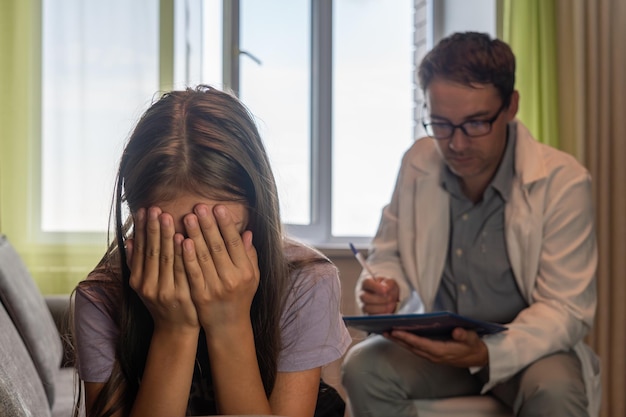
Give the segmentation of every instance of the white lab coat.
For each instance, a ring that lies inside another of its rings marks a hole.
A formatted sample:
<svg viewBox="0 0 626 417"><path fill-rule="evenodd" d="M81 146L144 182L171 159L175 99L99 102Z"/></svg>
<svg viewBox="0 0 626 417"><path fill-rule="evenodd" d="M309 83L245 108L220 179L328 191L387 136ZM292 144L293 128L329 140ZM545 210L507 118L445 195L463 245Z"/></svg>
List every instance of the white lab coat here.
<svg viewBox="0 0 626 417"><path fill-rule="evenodd" d="M596 278L597 252L590 175L571 155L537 142L520 121L513 121L508 128L517 130L515 157L515 175L510 198L505 209L505 237L511 266L521 293L529 304L508 327L505 333L484 337L489 353L490 378L483 389L484 393L498 383L506 380L537 359L554 352L574 349L582 363L591 416L598 415L600 404L599 359L582 341L593 323L596 306ZM441 186L442 159L432 139L424 138L416 141L404 156L391 202L384 209L378 231L373 241L368 261L378 276L395 278L400 287L400 305L407 302L413 289L418 294L424 311L431 311L441 278L447 254L449 234L449 195Z"/></svg>

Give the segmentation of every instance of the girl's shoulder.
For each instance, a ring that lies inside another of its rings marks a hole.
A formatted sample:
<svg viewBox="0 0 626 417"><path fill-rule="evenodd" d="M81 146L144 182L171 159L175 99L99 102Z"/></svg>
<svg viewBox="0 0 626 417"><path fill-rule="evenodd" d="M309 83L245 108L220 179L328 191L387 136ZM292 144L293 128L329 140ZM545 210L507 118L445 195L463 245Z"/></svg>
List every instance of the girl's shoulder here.
<svg viewBox="0 0 626 417"><path fill-rule="evenodd" d="M285 239L284 246L284 252L290 273L292 289L296 289L296 291L308 291L320 286L330 286L334 287L339 280L339 271L329 258L318 250L310 246L292 239Z"/></svg>
<svg viewBox="0 0 626 417"><path fill-rule="evenodd" d="M89 273L85 279L79 282L76 288L77 295L83 297L88 301L94 304L105 307L108 310L114 310L119 303L122 296L122 286L119 268L107 262L102 262L93 270Z"/></svg>
<svg viewBox="0 0 626 417"><path fill-rule="evenodd" d="M295 262L305 260L314 260L330 262L330 260L322 253L317 249L302 242L289 238L285 238L283 242L283 248L286 260L289 262Z"/></svg>
<svg viewBox="0 0 626 417"><path fill-rule="evenodd" d="M322 271L320 270L336 271L336 268L330 259L317 249L314 248L304 243L291 239L291 238L284 240L284 254L291 273L300 272L311 269Z"/></svg>

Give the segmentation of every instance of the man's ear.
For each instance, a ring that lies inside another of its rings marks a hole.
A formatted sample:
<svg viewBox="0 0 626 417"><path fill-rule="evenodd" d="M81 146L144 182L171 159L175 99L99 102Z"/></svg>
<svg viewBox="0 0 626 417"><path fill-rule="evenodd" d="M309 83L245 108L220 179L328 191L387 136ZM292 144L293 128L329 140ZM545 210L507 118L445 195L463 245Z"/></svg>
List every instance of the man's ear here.
<svg viewBox="0 0 626 417"><path fill-rule="evenodd" d="M508 107L506 111L507 118L507 122L510 121L514 119L518 111L519 107L519 94L518 90L514 90L511 96L510 102Z"/></svg>

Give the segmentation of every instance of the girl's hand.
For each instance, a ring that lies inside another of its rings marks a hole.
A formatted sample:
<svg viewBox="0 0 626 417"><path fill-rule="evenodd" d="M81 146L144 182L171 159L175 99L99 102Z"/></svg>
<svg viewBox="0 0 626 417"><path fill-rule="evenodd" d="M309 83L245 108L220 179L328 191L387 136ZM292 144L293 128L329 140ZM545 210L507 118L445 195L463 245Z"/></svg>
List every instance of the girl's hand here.
<svg viewBox="0 0 626 417"><path fill-rule="evenodd" d="M182 243L184 239L182 235L175 233L174 220L170 214L164 213L158 207L152 207L147 210L142 208L135 214L134 229L134 239L128 239L126 246L127 256L131 271L130 285L137 293L151 314L154 321L155 331L161 330L170 331L199 331L198 315L191 299L189 286L184 266Z"/></svg>
<svg viewBox="0 0 626 417"><path fill-rule="evenodd" d="M183 257L191 291L192 298L197 310L200 323L208 334L242 325L250 325L250 310L253 298L258 287L260 273L256 251L252 244L252 232L246 231L241 235L230 212L225 205L214 205L212 212L205 204L199 204L194 209L194 213L185 216L184 222L189 238L183 241Z"/></svg>

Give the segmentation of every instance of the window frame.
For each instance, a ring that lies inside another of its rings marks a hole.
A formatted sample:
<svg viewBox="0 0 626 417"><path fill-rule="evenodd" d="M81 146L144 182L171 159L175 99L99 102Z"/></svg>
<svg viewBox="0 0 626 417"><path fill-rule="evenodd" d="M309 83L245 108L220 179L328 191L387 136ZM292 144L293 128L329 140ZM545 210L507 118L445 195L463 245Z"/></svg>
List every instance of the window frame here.
<svg viewBox="0 0 626 417"><path fill-rule="evenodd" d="M333 0L311 0L311 69L311 136L310 141L311 169L310 173L311 191L310 224L302 225L285 223L284 228L288 234L321 248L345 248L350 241L360 246L366 246L373 236L336 236L332 234L332 184L333 174L332 170L333 152L332 134L333 92ZM240 50L239 40L240 22L239 16L240 0L224 1L223 26L223 85L238 94L239 89L239 58L249 52ZM426 0L427 14L434 15L442 10L433 8L434 0ZM417 109L422 96L414 85L415 95L414 109ZM427 22L427 45L432 45L432 29ZM416 125L418 119L414 117Z"/></svg>
<svg viewBox="0 0 626 417"><path fill-rule="evenodd" d="M311 159L311 219L308 225L283 224L288 234L306 241L321 245L331 243L331 200L322 196L331 196L332 172L332 145L331 141L332 89L332 0L311 1L311 72L311 147L310 151ZM239 94L239 58L247 53L241 50L239 41L240 23L240 0L223 1L223 87L232 90L235 94Z"/></svg>
<svg viewBox="0 0 626 417"><path fill-rule="evenodd" d="M308 225L285 224L286 233L320 247L343 247L348 241L365 246L371 240L371 236L332 236L332 164L333 60L333 0L310 0L311 12L311 126L310 150L311 160L311 221ZM32 204L28 217L34 220L29 230L29 236L39 244L53 245L59 242L94 245L102 241L102 232L45 232L41 230L41 181L36 177L42 173L37 161L41 161L41 134L38 130L32 152L34 164L31 173ZM239 88L239 59L247 51L241 51L239 43L240 17L240 0L222 1L223 43L222 71L223 87L231 89L237 94ZM159 89L164 90L173 88L175 77L175 0L159 0ZM418 3L426 6L426 51L449 30L445 19L446 11L453 0L438 1L430 0L414 0L417 8ZM418 129L421 92L415 84L415 124ZM34 7L40 15L42 6L41 0L33 0ZM33 113L33 118L41 121L41 108ZM422 57L415 55L416 62Z"/></svg>

